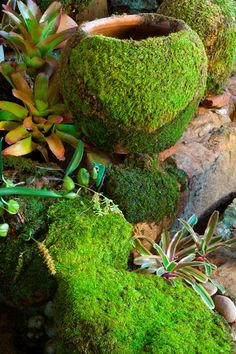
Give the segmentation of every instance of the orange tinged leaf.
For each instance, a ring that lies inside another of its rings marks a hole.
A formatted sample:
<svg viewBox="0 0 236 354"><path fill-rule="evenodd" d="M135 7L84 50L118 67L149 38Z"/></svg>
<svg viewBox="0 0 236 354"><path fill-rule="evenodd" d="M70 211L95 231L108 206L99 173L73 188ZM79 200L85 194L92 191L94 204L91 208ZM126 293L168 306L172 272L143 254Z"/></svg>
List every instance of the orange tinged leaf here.
<svg viewBox="0 0 236 354"><path fill-rule="evenodd" d="M59 160L64 160L65 158L65 151L64 146L62 142L58 136L56 134L52 133L50 136L46 137L45 138L46 141L49 147L49 148L57 158Z"/></svg>
<svg viewBox="0 0 236 354"><path fill-rule="evenodd" d="M25 155L33 151L37 148L37 144L36 144L33 142L32 141L31 136L18 142L5 149L2 151L3 155L4 156L11 155L16 156L20 156Z"/></svg>
<svg viewBox="0 0 236 354"><path fill-rule="evenodd" d="M17 127L13 129L6 135L5 140L8 144L13 144L26 137L30 134L24 126L25 125L18 125Z"/></svg>
<svg viewBox="0 0 236 354"><path fill-rule="evenodd" d="M11 113L20 120L24 119L28 114L28 110L22 106L19 105L15 103L6 101L0 101L0 109L2 109L6 111Z"/></svg>

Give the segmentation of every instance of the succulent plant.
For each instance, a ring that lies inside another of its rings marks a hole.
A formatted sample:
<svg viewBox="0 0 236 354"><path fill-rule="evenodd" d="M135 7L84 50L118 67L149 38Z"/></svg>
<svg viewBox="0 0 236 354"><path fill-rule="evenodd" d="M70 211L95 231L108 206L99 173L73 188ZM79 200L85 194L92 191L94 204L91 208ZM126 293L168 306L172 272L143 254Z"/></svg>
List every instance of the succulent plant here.
<svg viewBox="0 0 236 354"><path fill-rule="evenodd" d="M0 70L13 87L12 93L18 100L22 101L22 105L16 103L5 101L0 101L0 130L5 130L9 132L5 135L5 140L10 146L3 150L3 155L10 155L19 156L27 154L37 149L42 153L47 162L48 156L47 148L49 148L58 160L65 160L65 150L63 142L68 143L75 147L78 142L76 128L71 124L71 118L64 105L60 101L57 90L55 88L53 78L50 71L40 72L36 77L33 88L28 83L23 73L9 64L5 63L0 66Z"/></svg>
<svg viewBox="0 0 236 354"><path fill-rule="evenodd" d="M188 284L199 294L206 305L213 310L214 304L210 296L201 284L211 280L222 292L224 290L222 286L210 278L213 269L218 268L207 260L207 255L218 248L224 246L229 246L234 242L236 242L236 238L228 241L223 241L221 236L214 235L218 222L219 214L216 210L210 218L204 235L199 237L192 227L197 221L196 215L187 222L180 220L184 227L174 235L172 240L169 232L164 230L162 234L160 244L155 243L154 241L146 237L138 235L134 237L134 246L140 255L134 259L134 264L140 266L137 272L152 274L153 273L173 283L176 278L180 278ZM152 254L141 242L142 239L145 239L151 243L153 248L157 254Z"/></svg>
<svg viewBox="0 0 236 354"><path fill-rule="evenodd" d="M9 3L3 6L3 12L8 18L12 27L12 31L0 30L0 37L4 39L11 46L15 49L17 53L23 55L23 61L27 68L31 69L31 73L36 70L37 70L52 59L52 52L60 43L69 38L74 31L74 29L66 30L59 33L56 33L58 29L62 12L62 6L60 2L53 2L43 14L42 14L40 9L33 0L27 0L27 6L21 1L16 1L19 12L19 15Z"/></svg>

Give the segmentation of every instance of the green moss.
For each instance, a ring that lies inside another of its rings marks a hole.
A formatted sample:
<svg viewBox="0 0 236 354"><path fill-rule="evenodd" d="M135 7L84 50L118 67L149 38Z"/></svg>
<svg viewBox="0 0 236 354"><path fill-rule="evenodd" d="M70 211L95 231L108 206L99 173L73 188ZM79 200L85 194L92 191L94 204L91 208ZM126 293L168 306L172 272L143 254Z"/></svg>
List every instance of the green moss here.
<svg viewBox="0 0 236 354"><path fill-rule="evenodd" d="M155 170L151 171L138 168L130 168L114 167L106 172L105 194L117 204L124 214L127 220L132 223L145 222L153 222L158 223L163 219L165 215L173 215L176 208L178 197L178 187L176 177L167 173Z"/></svg>
<svg viewBox="0 0 236 354"><path fill-rule="evenodd" d="M57 354L99 353L103 354L112 353L117 354L166 353L195 353L215 354L231 352L231 341L227 330L220 317L210 312L192 290L178 283L175 289L162 279L152 276L139 275L126 270L128 257L131 246L131 227L120 215L110 214L100 217L93 214L90 202L83 200L83 205L76 201L66 201L62 200L50 209L50 219L52 223L47 240L47 244L56 263L57 271L58 289L55 300L55 319L57 331Z"/></svg>
<svg viewBox="0 0 236 354"><path fill-rule="evenodd" d="M61 1L64 11L66 11L68 13L72 12L72 10L77 12L80 11L81 11L87 7L87 5L92 1L90 0L61 0L60 3ZM54 0L37 0L37 5L42 9L40 10L45 11L50 4L54 2Z"/></svg>
<svg viewBox="0 0 236 354"><path fill-rule="evenodd" d="M183 23L179 23L172 20L172 27L182 26L182 30L169 35L149 38L138 41L130 39L122 40L115 38L96 35L87 37L83 32L79 32L68 45L63 54L60 69L61 87L67 105L72 112L83 132L86 135L98 145L111 151L117 143L124 146L133 152L156 152L176 142L194 113L197 104L204 93L206 73L206 55L202 44L198 36ZM153 21L157 23L167 19L153 15L143 15L145 21Z"/></svg>
<svg viewBox="0 0 236 354"><path fill-rule="evenodd" d="M164 0L160 7L158 8L158 12L164 15L171 16L184 20L190 27L198 33L205 46L208 57L208 91L215 93L221 92L232 70L236 55L236 36L235 23L236 9L234 0Z"/></svg>

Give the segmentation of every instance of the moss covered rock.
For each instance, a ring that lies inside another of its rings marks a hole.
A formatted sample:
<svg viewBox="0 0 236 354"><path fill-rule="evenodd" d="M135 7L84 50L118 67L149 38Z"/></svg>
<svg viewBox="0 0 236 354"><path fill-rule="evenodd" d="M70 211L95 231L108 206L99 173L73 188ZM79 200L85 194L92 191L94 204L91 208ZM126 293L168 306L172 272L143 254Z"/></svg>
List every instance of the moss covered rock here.
<svg viewBox="0 0 236 354"><path fill-rule="evenodd" d="M73 11L77 11L76 12L84 10L91 0L60 0L61 3L65 12L69 13ZM56 0L36 0L37 4L43 12L44 11L45 11L49 5L55 1Z"/></svg>
<svg viewBox="0 0 236 354"><path fill-rule="evenodd" d="M62 92L66 103L82 131L86 135L97 144L105 149L112 151L117 144L123 146L132 152L158 152L174 144L181 135L185 127L193 115L205 89L207 60L203 45L197 34L182 22L156 15L120 16L95 21L85 24L69 42L62 55L60 69L60 79Z"/></svg>
<svg viewBox="0 0 236 354"><path fill-rule="evenodd" d="M198 33L204 44L208 57L208 75L207 88L209 92L217 93L222 90L232 70L236 55L236 31L235 26L236 8L234 0L164 0L160 7L158 9L158 13L184 20L190 27Z"/></svg>
<svg viewBox="0 0 236 354"><path fill-rule="evenodd" d="M105 189L105 194L117 204L124 214L127 220L132 223L145 222L154 222L158 224L166 215L173 215L177 206L178 196L178 189L177 178L173 175L161 171L136 168L113 167L106 172Z"/></svg>
<svg viewBox="0 0 236 354"><path fill-rule="evenodd" d="M220 317L210 312L193 291L180 283L174 288L162 279L152 276L141 275L127 271L127 262L131 246L131 236L132 228L121 215L109 213L101 218L93 213L91 203L85 200L80 204L77 200L67 201L62 200L50 209L50 214L51 225L47 240L47 244L56 264L57 270L58 289L55 300L55 317L57 332L57 347L56 352L60 354L103 353L129 354L140 353L210 353L215 354L231 352L231 341L226 328Z"/></svg>

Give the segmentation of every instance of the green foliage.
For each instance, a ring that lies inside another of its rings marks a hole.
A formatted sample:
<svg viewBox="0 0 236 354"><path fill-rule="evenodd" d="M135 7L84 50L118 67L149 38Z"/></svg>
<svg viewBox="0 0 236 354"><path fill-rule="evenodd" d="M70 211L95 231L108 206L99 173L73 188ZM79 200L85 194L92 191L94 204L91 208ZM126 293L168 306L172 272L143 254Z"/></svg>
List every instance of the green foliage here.
<svg viewBox="0 0 236 354"><path fill-rule="evenodd" d="M78 201L60 201L55 205L51 207L49 213L51 225L46 243L56 265L57 273L58 288L54 302L55 308L55 323L57 330L57 353L69 354L88 353L115 353L119 354L148 353L210 353L214 354L231 353L231 341L221 317L211 312L199 302L196 294L189 288L177 281L175 289L162 279L157 277L148 277L127 271L127 261L131 246L131 235L132 229L122 216L113 213L109 213L103 216L96 216L91 209L91 201L83 199L83 205Z"/></svg>
<svg viewBox="0 0 236 354"><path fill-rule="evenodd" d="M170 16L184 20L190 27L198 33L204 44L208 57L208 77L207 86L209 92L218 93L222 90L233 68L236 54L236 36L235 23L236 9L234 0L164 0L158 9L158 13L168 16Z"/></svg>
<svg viewBox="0 0 236 354"><path fill-rule="evenodd" d="M14 69L9 63L1 64L0 71L11 84L13 88L12 92L14 96L22 102L22 105L16 103L4 101L0 101L0 129L10 131L5 135L5 140L10 146L3 150L3 155L9 155L20 156L25 155L35 150L39 150L47 161L48 155L47 148L60 160L65 160L65 150L63 142L76 146L78 142L77 138L78 134L74 126L68 123L71 119L64 104L61 103L58 93L55 87L53 78L50 77L52 73L44 72L39 73L36 77L33 88L31 88L22 72Z"/></svg>
<svg viewBox="0 0 236 354"><path fill-rule="evenodd" d="M143 273L154 273L158 276L170 281L175 284L174 279L179 278L191 285L194 290L198 293L209 308L214 309L214 304L210 296L200 283L205 283L211 281L210 277L213 269L217 268L214 264L210 263L207 258L208 254L221 247L229 246L236 242L236 238L224 242L221 236L215 234L216 228L218 224L219 217L219 213L215 211L210 218L206 229L204 235L200 236L195 233L190 222L196 223L196 216L191 217L189 223L181 219L180 220L184 227L171 238L169 232L164 230L162 234L160 244L156 244L154 241L143 236L137 235L134 239L134 245L137 251L141 255L134 259L134 264L141 266L137 271ZM153 248L157 253L153 254L142 245L141 240L146 239L151 243ZM214 281L213 282L222 292L225 289Z"/></svg>
<svg viewBox="0 0 236 354"><path fill-rule="evenodd" d="M176 177L170 174L156 170L151 170L136 168L112 167L111 169L107 170L105 184L105 194L115 202L123 212L127 220L132 223L143 222L160 222L165 215L173 215L177 204L178 196L178 189Z"/></svg>
<svg viewBox="0 0 236 354"><path fill-rule="evenodd" d="M2 30L0 32L0 36L5 39L7 43L15 49L17 53L21 53L23 57L23 61L27 68L32 69L31 72L35 72L47 62L50 62L53 58L52 53L56 46L70 37L74 30L68 30L58 33L56 33L59 26L62 11L60 2L53 2L43 14L39 8L33 0L27 0L27 6L21 1L17 1L17 6L19 11L19 15L10 5L11 4L3 5L3 13L7 15L13 28L10 32Z"/></svg>
<svg viewBox="0 0 236 354"><path fill-rule="evenodd" d="M100 146L108 150L113 150L117 143L132 152L157 152L175 143L182 133L186 125L193 115L197 105L204 93L205 87L207 59L202 43L197 35L181 22L183 30L169 35L144 39L139 41L126 39L122 40L115 38L98 35L86 36L84 32L78 32L63 53L60 66L61 86L63 95L68 108L72 111L84 134ZM144 15L146 20L160 21L164 18L153 15ZM178 22L172 22L174 28Z"/></svg>
<svg viewBox="0 0 236 354"><path fill-rule="evenodd" d="M81 11L86 8L86 6L92 1L90 0L61 0L61 3L63 7L63 10L72 15L76 12L76 13ZM38 0L37 3L43 11L55 0Z"/></svg>

